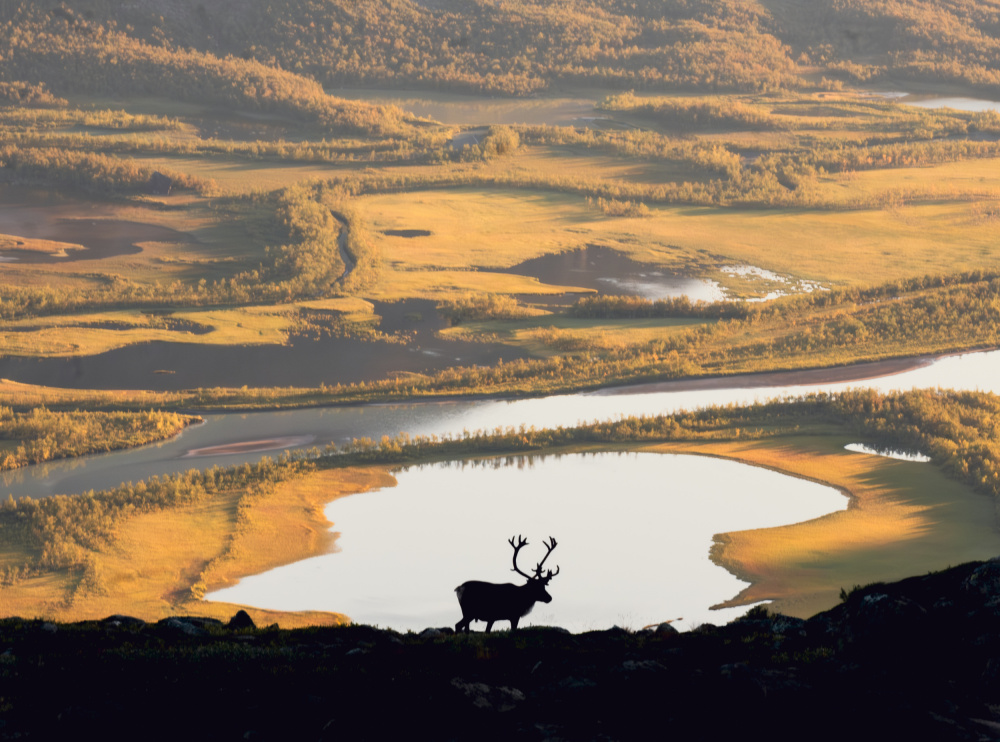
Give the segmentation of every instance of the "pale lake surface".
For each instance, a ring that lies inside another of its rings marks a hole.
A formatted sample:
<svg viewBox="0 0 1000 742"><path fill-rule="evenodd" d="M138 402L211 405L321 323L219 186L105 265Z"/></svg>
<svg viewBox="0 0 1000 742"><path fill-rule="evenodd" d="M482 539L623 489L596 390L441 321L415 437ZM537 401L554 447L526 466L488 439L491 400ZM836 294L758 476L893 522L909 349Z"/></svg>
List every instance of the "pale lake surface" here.
<svg viewBox="0 0 1000 742"><path fill-rule="evenodd" d="M559 541L544 567L560 570L548 587L554 601L537 605L521 625L557 625L576 632L621 626L634 629L672 619L681 631L707 622L723 623L747 611L746 607L709 612L709 607L734 596L746 585L707 559L714 533L802 522L847 507L848 499L835 489L760 468L702 456L643 453L606 453L500 459L477 465L447 463L408 468L397 473L398 486L333 501L325 511L337 534L337 551L242 580L238 585L209 594L209 599L283 610L322 610L346 613L356 621L402 631L453 625L462 616L453 589L464 581L524 582L510 571L512 550L507 539L522 533L530 542L520 555L519 567L529 573L546 552L541 541L552 535Z"/></svg>
<svg viewBox="0 0 1000 742"><path fill-rule="evenodd" d="M910 105L927 108L949 108L958 110L978 112L990 110L1000 111L1000 101L993 101L963 97L932 97L909 95L899 98L899 102Z"/></svg>
<svg viewBox="0 0 1000 742"><path fill-rule="evenodd" d="M891 450L882 450L874 448L864 444L856 443L845 445L844 449L854 452L880 456L906 461L925 463L931 461L930 457L920 453L914 453Z"/></svg>
<svg viewBox="0 0 1000 742"><path fill-rule="evenodd" d="M726 294L716 282L691 276L670 273L654 265L637 262L629 257L606 247L592 245L582 249L547 255L526 261L502 272L533 277L546 284L594 289L600 295L619 295L638 296L652 301L686 296L693 302L701 301L712 302L726 300ZM580 299L580 294L565 294L542 298L535 296L528 298L531 302L570 305Z"/></svg>

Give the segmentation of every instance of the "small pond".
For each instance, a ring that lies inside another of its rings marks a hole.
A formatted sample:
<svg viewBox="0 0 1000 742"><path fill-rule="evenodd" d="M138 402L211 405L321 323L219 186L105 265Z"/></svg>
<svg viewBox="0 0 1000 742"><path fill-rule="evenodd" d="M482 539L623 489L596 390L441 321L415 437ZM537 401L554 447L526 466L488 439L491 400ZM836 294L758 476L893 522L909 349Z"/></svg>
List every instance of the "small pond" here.
<svg viewBox="0 0 1000 742"><path fill-rule="evenodd" d="M1000 101L993 101L962 97L948 97L913 95L905 94L895 100L904 104L927 108L949 108L958 110L978 112L990 110L1000 111Z"/></svg>
<svg viewBox="0 0 1000 742"><path fill-rule="evenodd" d="M720 301L725 299L725 293L716 283L707 280L671 273L655 265L640 263L617 251L601 246L592 245L581 249L540 257L523 262L502 272L533 277L544 283L594 289L600 294L637 296L651 300L688 296L693 301ZM580 297L579 293L553 297L529 297L532 302L546 301L550 303L572 304Z"/></svg>
<svg viewBox="0 0 1000 742"><path fill-rule="evenodd" d="M926 463L931 461L930 457L919 453L910 453L902 451L880 449L859 443L846 444L844 448L849 451L886 457L904 461Z"/></svg>
<svg viewBox="0 0 1000 742"><path fill-rule="evenodd" d="M465 580L520 581L510 570L512 550L506 540L519 533L529 539L518 564L527 572L545 554L541 541L551 535L559 542L545 566L561 570L549 586L552 604L538 604L523 624L558 625L575 632L621 626L635 629L674 618L682 631L706 622L721 623L745 612L745 608L709 611L710 606L733 597L746 585L707 559L714 533L802 522L847 507L848 499L832 488L739 463L702 456L643 453L608 453L490 460L480 464L448 463L416 467L397 472L398 486L344 498L327 505L326 514L337 535L337 551L251 577L230 588L210 593L209 599L282 610L326 610L346 613L356 621L402 630L454 625L461 615L453 589Z"/></svg>

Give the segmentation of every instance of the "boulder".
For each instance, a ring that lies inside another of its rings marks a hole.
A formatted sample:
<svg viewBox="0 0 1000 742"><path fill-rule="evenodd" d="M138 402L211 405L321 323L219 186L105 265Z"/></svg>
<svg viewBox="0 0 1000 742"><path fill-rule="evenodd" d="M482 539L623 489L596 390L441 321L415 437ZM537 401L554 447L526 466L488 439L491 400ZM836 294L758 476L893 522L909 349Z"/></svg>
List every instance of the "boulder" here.
<svg viewBox="0 0 1000 742"><path fill-rule="evenodd" d="M256 627L252 619L246 611L241 609L234 615L226 625L227 629L234 630L255 629Z"/></svg>

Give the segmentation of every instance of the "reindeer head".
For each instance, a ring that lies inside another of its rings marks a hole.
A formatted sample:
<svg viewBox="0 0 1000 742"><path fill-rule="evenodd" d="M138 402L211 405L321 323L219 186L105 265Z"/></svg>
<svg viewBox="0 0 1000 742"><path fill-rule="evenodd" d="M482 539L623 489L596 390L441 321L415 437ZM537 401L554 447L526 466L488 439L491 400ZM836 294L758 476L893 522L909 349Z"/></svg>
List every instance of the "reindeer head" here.
<svg viewBox="0 0 1000 742"><path fill-rule="evenodd" d="M555 571L547 570L545 575L542 574L544 563L557 545L556 539L550 536L548 543L543 542L547 549L546 555L535 567L533 575L526 574L518 568L516 561L519 550L529 543L522 536L518 535L516 544L514 536L509 539L509 543L514 549L512 570L528 580L525 587L530 589L535 601L549 603L552 599L546 589L549 581L560 572L558 565Z"/></svg>

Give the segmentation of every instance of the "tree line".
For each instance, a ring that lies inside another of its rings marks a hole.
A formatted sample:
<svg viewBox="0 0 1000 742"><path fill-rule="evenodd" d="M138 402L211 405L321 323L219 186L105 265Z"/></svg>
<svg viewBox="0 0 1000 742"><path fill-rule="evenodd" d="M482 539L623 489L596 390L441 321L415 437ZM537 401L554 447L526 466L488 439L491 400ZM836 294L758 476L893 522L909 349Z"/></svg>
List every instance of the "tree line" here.
<svg viewBox="0 0 1000 742"><path fill-rule="evenodd" d="M139 39L110 19L101 22L89 20L65 8L51 12L26 2L12 8L5 9L5 22L0 25L0 49L5 57L1 75L4 81L39 81L55 92L90 93L96 95L154 95L177 100L255 111L269 112L315 123L332 133L363 134L391 132L405 126L402 112L393 107L381 107L328 96L314 79L255 59L213 53L165 43L166 39Z"/></svg>
<svg viewBox="0 0 1000 742"><path fill-rule="evenodd" d="M7 470L60 458L68 458L138 446L172 437L201 418L166 411L152 410L130 412L120 411L97 412L91 411L56 411L40 406L24 412L16 412L9 407L0 407L0 441L6 442L0 449L0 470Z"/></svg>
<svg viewBox="0 0 1000 742"><path fill-rule="evenodd" d="M75 570L85 579L92 551L105 547L117 526L133 516L209 501L236 491L247 497L266 497L275 484L319 467L340 467L373 464L399 465L418 461L540 453L565 446L593 446L693 440L731 440L807 434L810 430L837 427L878 448L926 454L949 475L998 500L1000 505L1000 397L987 393L926 390L884 394L871 390L851 390L839 393L811 395L795 400L709 408L660 416L632 417L566 428L542 429L524 426L465 432L461 436L399 436L357 440L340 450L331 446L321 458L282 457L225 469L195 470L76 496L11 499L0 505L0 536L7 542L24 544L33 559L0 571L0 585L52 570Z"/></svg>

